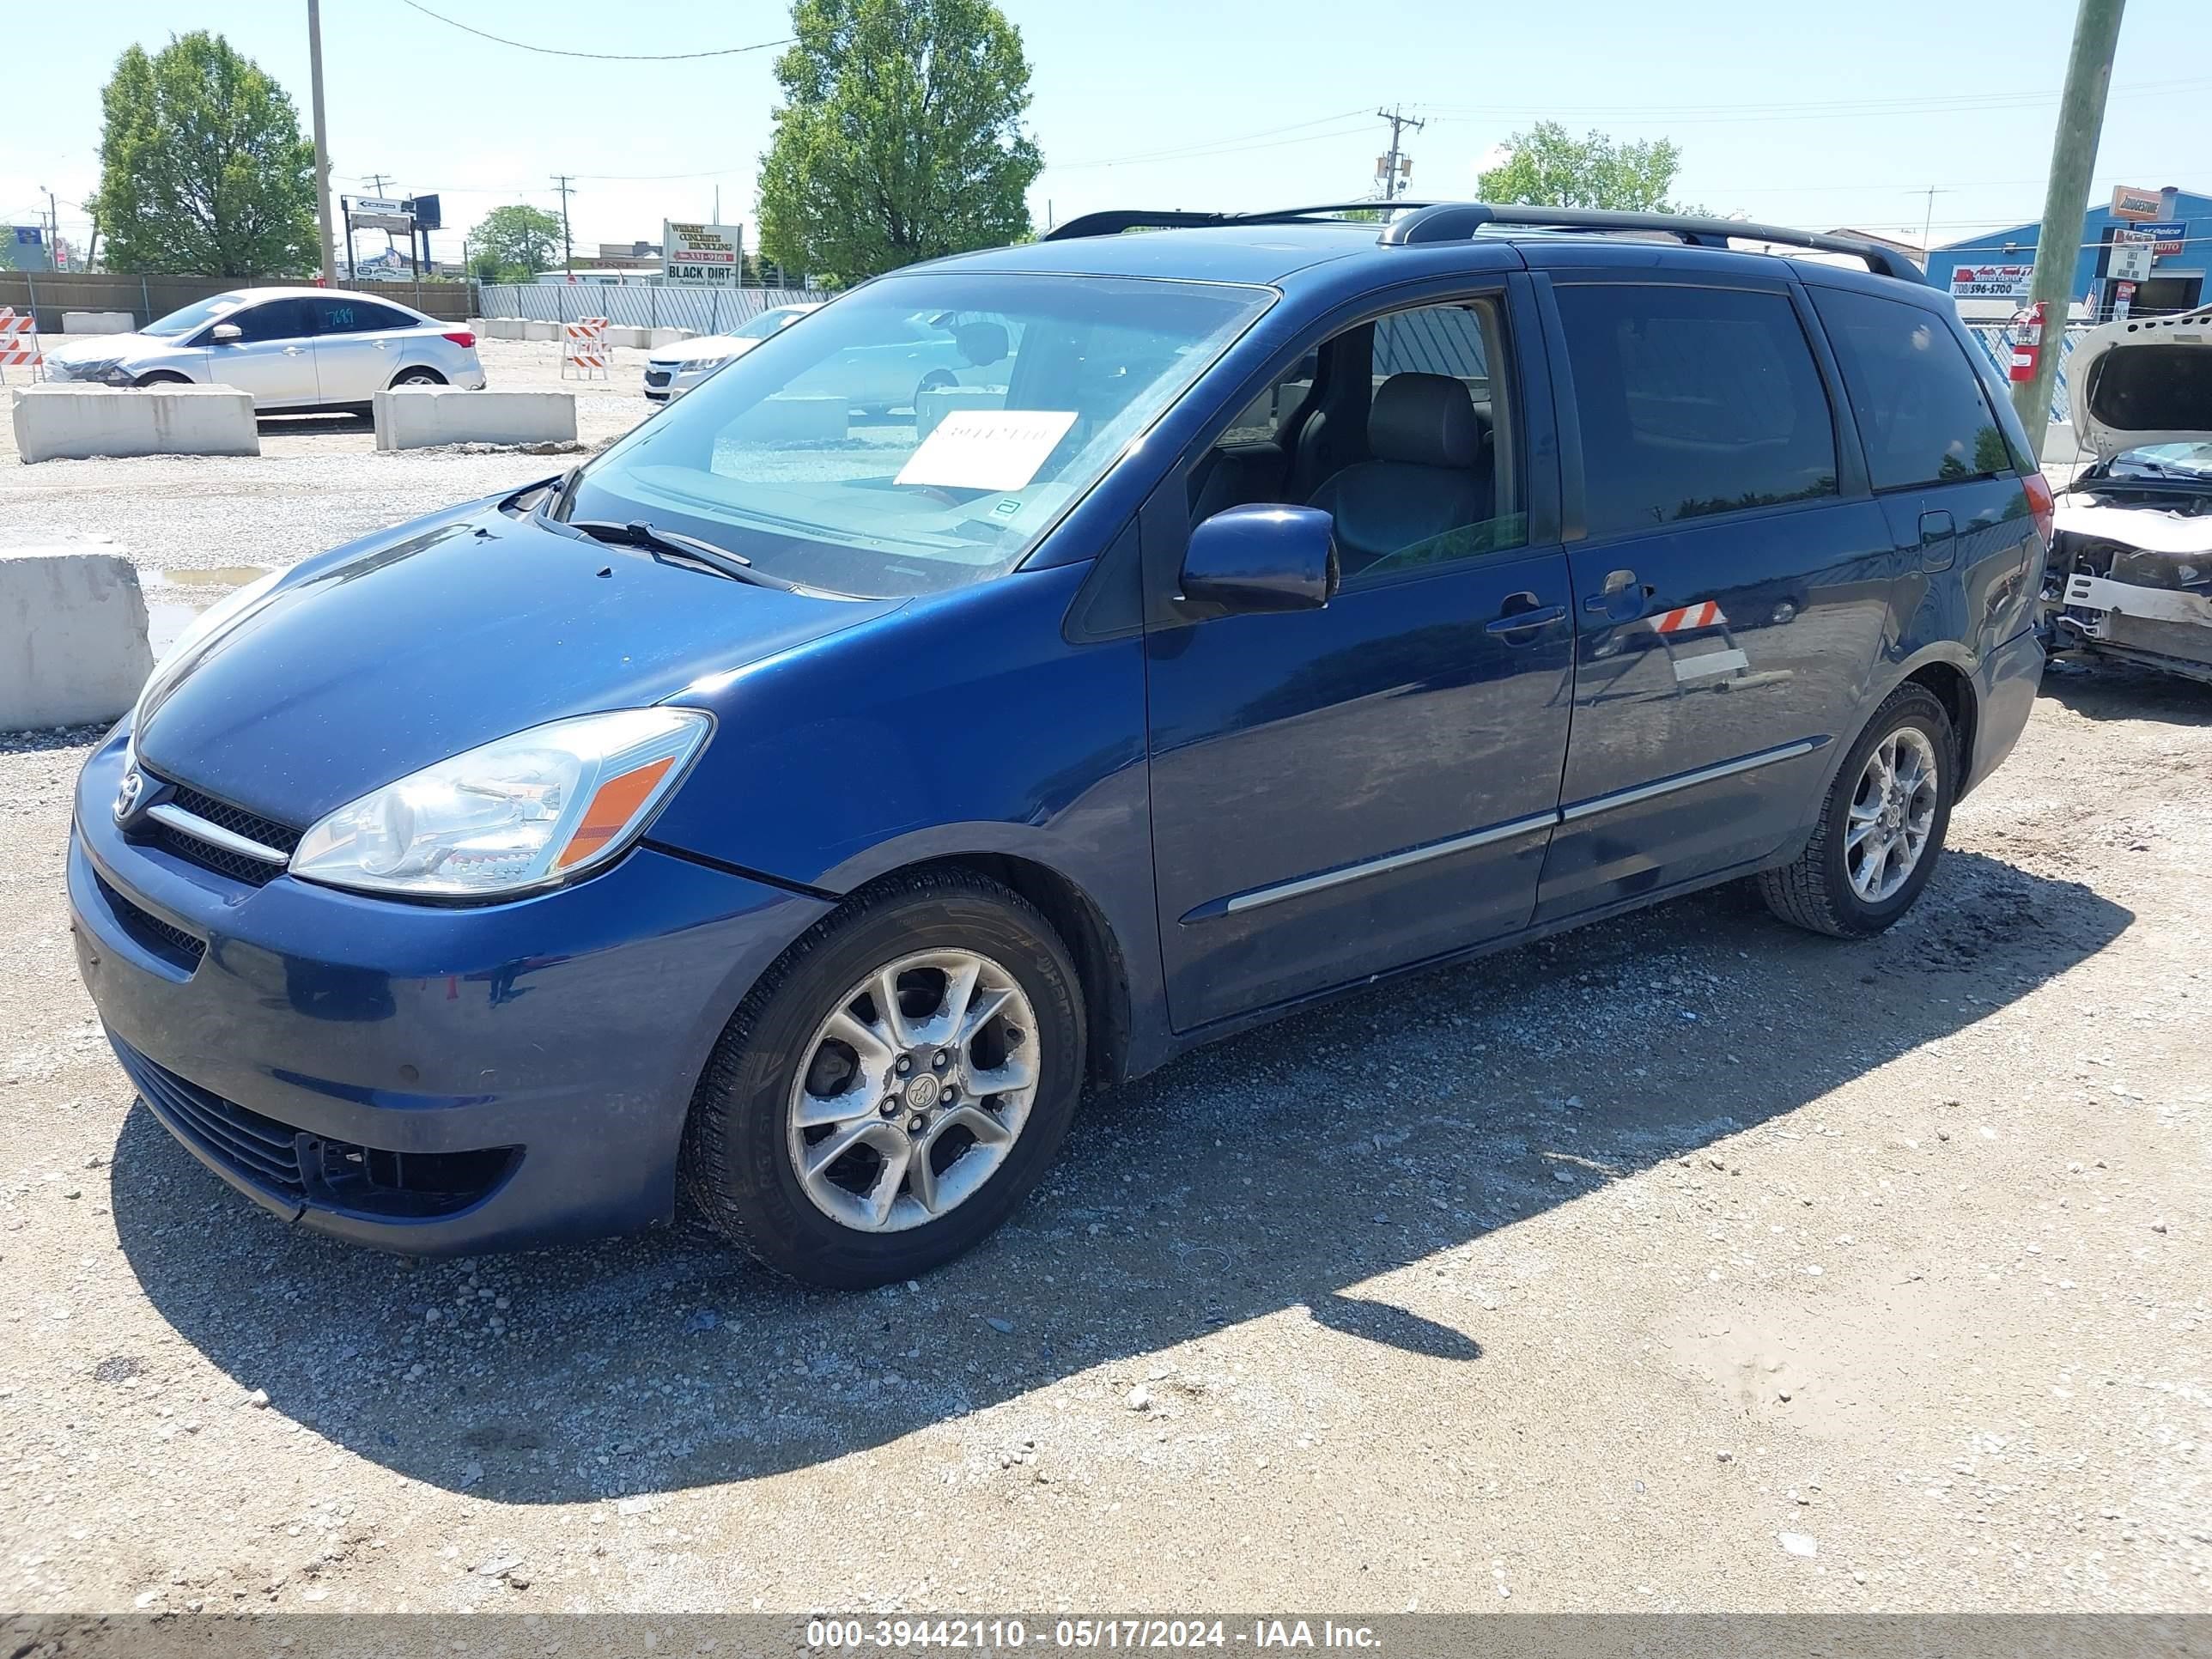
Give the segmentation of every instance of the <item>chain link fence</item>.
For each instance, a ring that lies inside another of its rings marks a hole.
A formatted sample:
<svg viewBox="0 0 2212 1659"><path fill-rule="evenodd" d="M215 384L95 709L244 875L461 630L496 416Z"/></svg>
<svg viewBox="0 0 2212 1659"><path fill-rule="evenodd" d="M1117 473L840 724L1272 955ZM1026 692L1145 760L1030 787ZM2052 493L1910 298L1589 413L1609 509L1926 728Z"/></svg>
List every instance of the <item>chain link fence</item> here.
<svg viewBox="0 0 2212 1659"><path fill-rule="evenodd" d="M563 283L481 284L479 316L558 323L602 315L618 326L678 327L703 335L728 333L773 306L823 301L830 297L826 292L792 288L717 288L636 284Z"/></svg>
<svg viewBox="0 0 2212 1659"><path fill-rule="evenodd" d="M2093 325L2069 323L2057 343L2059 356L2053 389L2051 420L2054 422L2071 424L2071 411L2069 370L2071 355ZM1970 335L1995 367L2001 380L2008 380L2014 331L2009 324L1967 324ZM2045 328L2045 342L2047 346L2056 331Z"/></svg>

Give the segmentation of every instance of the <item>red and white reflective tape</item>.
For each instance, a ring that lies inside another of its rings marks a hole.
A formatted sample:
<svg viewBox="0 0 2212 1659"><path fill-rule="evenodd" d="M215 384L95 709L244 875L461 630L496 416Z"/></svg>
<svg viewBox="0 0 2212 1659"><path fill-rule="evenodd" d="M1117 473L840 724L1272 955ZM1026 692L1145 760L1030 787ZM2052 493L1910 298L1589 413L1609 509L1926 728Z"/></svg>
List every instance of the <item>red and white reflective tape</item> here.
<svg viewBox="0 0 2212 1659"><path fill-rule="evenodd" d="M1727 619L1715 601L1706 600L1668 611L1650 619L1650 626L1655 631L1664 634L1727 625Z"/></svg>
<svg viewBox="0 0 2212 1659"><path fill-rule="evenodd" d="M42 358L33 317L27 315L18 317L11 308L0 309L0 366L42 364Z"/></svg>

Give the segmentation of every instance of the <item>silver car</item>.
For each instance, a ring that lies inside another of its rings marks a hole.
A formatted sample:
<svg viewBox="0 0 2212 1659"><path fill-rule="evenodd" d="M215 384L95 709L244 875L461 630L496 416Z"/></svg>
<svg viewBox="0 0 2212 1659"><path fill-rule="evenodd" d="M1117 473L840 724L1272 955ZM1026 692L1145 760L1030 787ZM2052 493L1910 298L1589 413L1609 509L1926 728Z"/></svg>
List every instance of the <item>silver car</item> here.
<svg viewBox="0 0 2212 1659"><path fill-rule="evenodd" d="M653 402L665 403L678 398L728 362L820 307L818 301L769 307L730 334L691 338L659 350L648 359L645 376L645 396Z"/></svg>
<svg viewBox="0 0 2212 1659"><path fill-rule="evenodd" d="M220 384L246 392L262 412L366 408L375 392L410 384L480 389L486 384L473 332L384 297L315 287L241 289L197 301L129 334L82 337L46 350L49 379L126 387L173 383Z"/></svg>

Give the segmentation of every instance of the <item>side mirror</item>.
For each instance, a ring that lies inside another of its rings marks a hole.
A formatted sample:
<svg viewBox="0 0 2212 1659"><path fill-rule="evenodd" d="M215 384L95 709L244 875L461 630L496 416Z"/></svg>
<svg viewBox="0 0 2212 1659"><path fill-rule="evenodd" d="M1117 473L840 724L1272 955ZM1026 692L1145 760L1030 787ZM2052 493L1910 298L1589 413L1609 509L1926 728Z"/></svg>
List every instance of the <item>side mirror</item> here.
<svg viewBox="0 0 2212 1659"><path fill-rule="evenodd" d="M237 324L220 323L215 325L210 333L210 341L216 344L224 344L235 343L242 338L242 331Z"/></svg>
<svg viewBox="0 0 2212 1659"><path fill-rule="evenodd" d="M1340 577L1330 514L1316 508L1285 505L1249 505L1228 508L1194 527L1187 545L1180 581L1182 599L1217 605L1231 612L1288 611L1323 608L1335 594Z"/></svg>
<svg viewBox="0 0 2212 1659"><path fill-rule="evenodd" d="M994 365L1006 358L1010 341L1009 332L1003 325L988 322L977 322L965 325L954 331L956 345L964 362L971 367L981 368Z"/></svg>

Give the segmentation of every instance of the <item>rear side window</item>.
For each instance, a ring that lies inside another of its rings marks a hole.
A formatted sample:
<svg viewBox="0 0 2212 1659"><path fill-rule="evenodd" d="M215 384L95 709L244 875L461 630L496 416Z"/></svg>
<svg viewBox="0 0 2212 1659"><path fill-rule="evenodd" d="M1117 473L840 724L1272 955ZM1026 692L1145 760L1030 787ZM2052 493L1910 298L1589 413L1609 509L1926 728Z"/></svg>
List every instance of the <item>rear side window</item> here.
<svg viewBox="0 0 2212 1659"><path fill-rule="evenodd" d="M1587 532L1593 536L1623 533L1706 515L1833 495L1837 490L1834 429L1825 389L1793 306L1782 294L1664 285L1567 285L1557 290L1582 439Z"/></svg>
<svg viewBox="0 0 2212 1659"><path fill-rule="evenodd" d="M1865 447L1871 483L1876 489L1917 487L2008 473L2015 469L1973 362L1942 319L1916 307L1846 290L1814 289L1813 301L1838 359Z"/></svg>
<svg viewBox="0 0 2212 1659"><path fill-rule="evenodd" d="M334 296L312 298L303 301L313 320L315 333L329 335L389 331L419 326L418 319L388 307L369 301Z"/></svg>

